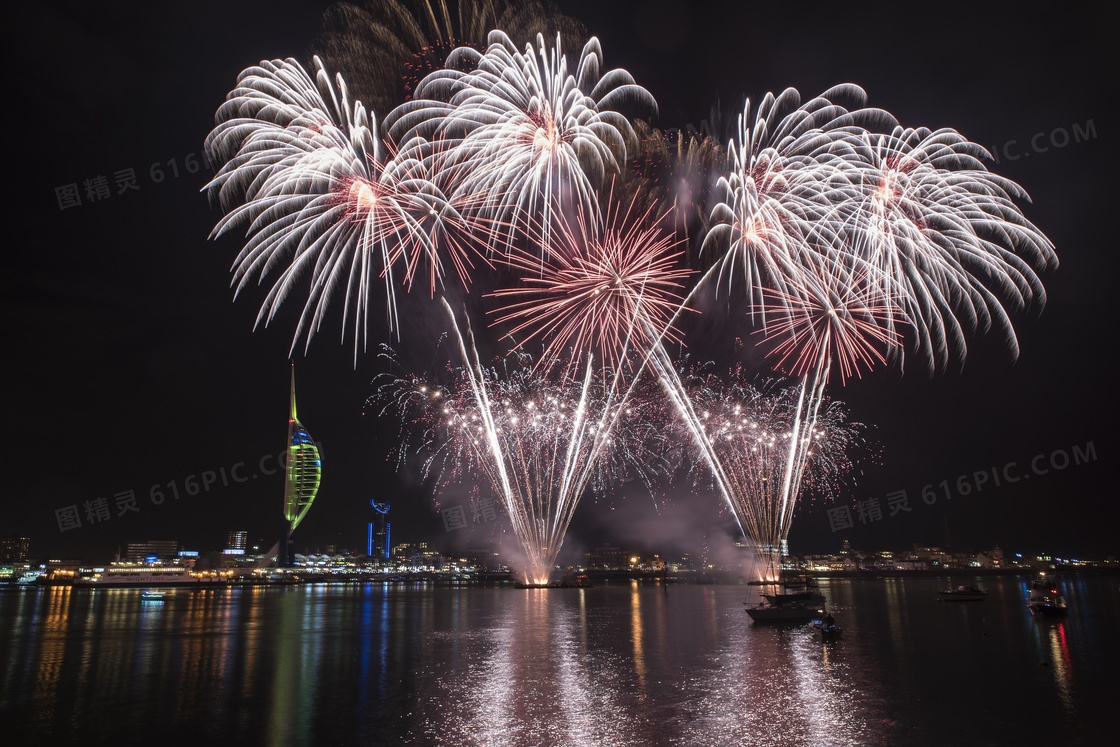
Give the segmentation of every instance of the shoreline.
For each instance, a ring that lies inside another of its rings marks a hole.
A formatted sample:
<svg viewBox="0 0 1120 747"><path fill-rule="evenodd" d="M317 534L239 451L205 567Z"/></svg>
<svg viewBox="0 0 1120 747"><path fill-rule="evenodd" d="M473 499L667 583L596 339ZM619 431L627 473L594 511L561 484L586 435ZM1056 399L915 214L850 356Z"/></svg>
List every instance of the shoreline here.
<svg viewBox="0 0 1120 747"><path fill-rule="evenodd" d="M91 590L100 588L129 589L162 588L212 590L233 587L283 587L313 584L423 584L441 587L515 587L512 573L487 573L480 577L445 576L437 573L379 575L372 574L295 574L284 580L270 581L253 579L233 580L227 583L108 585L95 585L67 582L51 582L30 584L0 583L0 590L57 586ZM1005 569L946 569L930 570L832 571L798 574L819 580L828 579L846 580L857 579L946 578L1019 576L1029 578L1038 574L1040 570L1023 568ZM752 583L745 578L728 573L684 573L605 571L600 570L585 573L593 585L638 581L645 584L747 585ZM1087 568L1083 569L1050 569L1045 572L1055 577L1087 577L1120 576L1120 568Z"/></svg>

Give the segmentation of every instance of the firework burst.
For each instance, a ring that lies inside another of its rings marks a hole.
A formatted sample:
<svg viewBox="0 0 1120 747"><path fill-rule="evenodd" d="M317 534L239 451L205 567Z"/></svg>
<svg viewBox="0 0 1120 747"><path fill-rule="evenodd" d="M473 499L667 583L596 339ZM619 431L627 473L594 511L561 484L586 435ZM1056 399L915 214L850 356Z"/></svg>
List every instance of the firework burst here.
<svg viewBox="0 0 1120 747"><path fill-rule="evenodd" d="M227 212L211 234L215 238L244 225L249 238L234 264L235 298L256 278L258 282L278 272L256 320L267 325L303 278L310 277L310 288L292 345L304 334L310 344L334 295L344 288L344 318L351 316L356 354L368 331L367 311L371 303L375 279L384 279L389 327L396 327L394 265L401 264L402 282L410 286L423 260L429 263L432 293L446 272L442 252L464 285L475 262L471 232L478 229L464 203L448 198L426 166L431 145L419 139L400 152L384 148L376 132L376 121L359 102L351 102L341 75L333 87L323 65L316 57L314 81L295 60L264 62L241 73L236 87L216 114L216 125L205 143L210 160L223 165L206 188Z"/></svg>
<svg viewBox="0 0 1120 747"><path fill-rule="evenodd" d="M914 332L913 347L932 373L947 366L954 353L964 360L966 333L999 328L1014 356L1019 350L1008 310L1020 311L1045 300L1045 292L1036 271L1058 265L1052 243L1025 218L1012 199L1029 199L1025 191L1013 182L988 171L981 160L989 157L985 150L953 130L904 129L896 126L889 135L848 131L844 143L853 150L856 182L836 212L845 251L876 269L880 293L895 293L900 299L899 327L909 326ZM886 324L893 329L897 325L893 314Z"/></svg>
<svg viewBox="0 0 1120 747"><path fill-rule="evenodd" d="M833 363L838 364L842 381L860 374L860 369L886 363L888 354L901 342L890 323L900 311L894 299L884 294L888 291L870 281L876 274L874 268L858 262L854 268L834 267L834 263L844 258L831 259L817 256L809 266L799 267L798 284L787 283L780 289L764 287L760 291L760 304L769 305L770 316L763 334L763 343L774 346L767 353L777 359L776 366L796 376L814 372L815 377L826 377Z"/></svg>
<svg viewBox="0 0 1120 747"><path fill-rule="evenodd" d="M551 3L538 0L366 0L361 3L335 2L322 15L322 31L312 42L312 50L346 78L355 96L377 111L386 112L411 96L417 83L429 74L443 68L447 56L455 49L468 46L484 50L490 30L502 29L518 44L532 41L538 33L561 34L567 48L577 48L589 35L581 22L560 13Z"/></svg>
<svg viewBox="0 0 1120 747"><path fill-rule="evenodd" d="M521 52L504 32L492 31L485 54L465 46L448 57L445 69L431 74L418 84L415 98L394 110L389 117L389 130L399 142L421 137L443 143L437 167L449 174L458 195L482 196L485 211L511 242L518 229L529 229L531 220L542 226L546 242L552 226L553 204L580 206L587 214L598 215L596 191L608 173L619 173L636 138L628 120L613 108L632 101L656 111L656 102L625 70L617 69L601 74L603 51L594 37L584 46L572 75L558 37L551 49L540 34L535 48L528 44Z"/></svg>
<svg viewBox="0 0 1120 747"><path fill-rule="evenodd" d="M602 231L593 230L594 218L580 209L573 220L560 216L551 249L542 258L534 252L512 247L505 261L522 275L520 287L498 290L491 296L513 300L496 311L496 323L514 323L509 335L526 334L525 341L539 338L547 343L542 363L548 367L568 350L596 352L608 367L621 367L629 349L645 350L663 335L678 340L670 321L682 304L679 292L690 272L678 266L683 253L652 207L642 210L633 201L625 208L610 195Z"/></svg>
<svg viewBox="0 0 1120 747"><path fill-rule="evenodd" d="M914 347L928 360L931 371L944 366L954 346L964 358L964 329L987 331L994 323L1001 327L1013 352L1018 350L1004 302L1019 310L1045 295L1032 265L1044 267L1056 262L1050 242L1024 218L1011 199L1027 197L1016 184L989 173L979 159L987 153L952 130L903 130L887 113L862 107L851 111L831 101L839 93L864 106L863 91L849 85L828 92L802 107L795 91L764 99L753 127L748 129L749 105L740 121L738 141L730 143L731 163L704 247L722 245L725 251L703 280L717 270L731 282L733 267L742 266L752 317L760 317L766 342L775 343L774 354L802 378L781 485L781 515L792 510L806 466L832 363L838 363L842 379L901 355L907 327L914 333ZM875 134L871 131L885 124L892 135Z"/></svg>
<svg viewBox="0 0 1120 747"><path fill-rule="evenodd" d="M820 246L833 241L834 204L851 182L850 153L835 146L843 141L842 126L858 118L870 120L881 115L873 110L859 109L853 112L831 100L848 99L861 108L866 98L861 88L841 85L803 104L797 91L789 88L777 97L767 93L751 122L751 103L748 99L738 122L737 138L728 143L729 171L717 181L717 200L711 215L712 228L704 238L704 251L722 247L713 269L730 286L736 266L742 270L749 301L765 323L766 305L754 303L754 296L764 287L783 289L788 282L797 287L799 265Z"/></svg>

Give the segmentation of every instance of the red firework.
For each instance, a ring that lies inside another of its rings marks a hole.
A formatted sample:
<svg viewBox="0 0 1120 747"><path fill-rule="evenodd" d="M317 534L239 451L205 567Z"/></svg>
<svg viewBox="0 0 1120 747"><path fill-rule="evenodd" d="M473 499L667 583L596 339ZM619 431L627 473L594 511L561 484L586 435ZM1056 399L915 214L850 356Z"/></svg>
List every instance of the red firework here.
<svg viewBox="0 0 1120 747"><path fill-rule="evenodd" d="M768 287L761 288L762 302L758 305L766 316L763 343L778 342L767 355L778 356L777 367L784 368L794 376L816 370L826 375L833 361L839 363L841 383L853 376L859 377L862 365L870 371L875 365L885 363L890 350L898 346L902 340L891 324L900 312L896 296L883 291L882 286L871 280L876 271L864 262L853 267L819 255L800 268L795 281L779 289Z"/></svg>
<svg viewBox="0 0 1120 747"><path fill-rule="evenodd" d="M538 337L546 345L541 364L550 365L569 349L573 351L568 366L574 365L584 352L598 353L605 364L615 368L625 358L628 350L643 350L665 338L680 339L671 324L683 301L678 292L691 271L679 266L679 243L663 224L664 214L654 214L652 207L642 212L634 201L624 209L610 199L603 227L597 230L593 219L580 210L574 219L560 218L543 256L535 245L529 249L512 247L503 260L521 275L519 287L499 290L489 295L501 298L519 299L492 311L498 315L494 323L515 323L509 334L527 333L524 342Z"/></svg>

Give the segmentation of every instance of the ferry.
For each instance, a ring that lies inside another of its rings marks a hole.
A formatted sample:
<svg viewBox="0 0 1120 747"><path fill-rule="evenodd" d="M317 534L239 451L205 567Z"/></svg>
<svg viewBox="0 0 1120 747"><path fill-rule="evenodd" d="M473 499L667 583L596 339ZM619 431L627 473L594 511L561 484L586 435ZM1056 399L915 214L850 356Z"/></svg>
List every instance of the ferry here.
<svg viewBox="0 0 1120 747"><path fill-rule="evenodd" d="M228 583L229 577L227 573L210 574L193 572L188 568L177 566L150 566L123 565L109 567L91 576L75 580L74 585L97 588L126 587L184 586L223 585Z"/></svg>

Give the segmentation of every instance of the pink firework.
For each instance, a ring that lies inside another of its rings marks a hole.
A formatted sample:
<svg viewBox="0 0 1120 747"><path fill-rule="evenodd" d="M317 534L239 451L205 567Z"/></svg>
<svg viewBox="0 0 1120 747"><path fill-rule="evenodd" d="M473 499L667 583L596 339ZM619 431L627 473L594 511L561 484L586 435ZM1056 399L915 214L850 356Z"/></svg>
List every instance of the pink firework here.
<svg viewBox="0 0 1120 747"><path fill-rule="evenodd" d="M778 289L765 287L760 290L768 326L763 331L765 343L777 343L769 354L778 358L777 366L796 376L811 372L815 369L826 378L832 362L838 363L842 383L853 376L859 376L861 367L871 368L885 363L891 350L899 346L901 340L888 322L900 312L896 298L872 280L877 274L869 265L858 263L854 268L819 255L800 269L797 282Z"/></svg>
<svg viewBox="0 0 1120 747"><path fill-rule="evenodd" d="M605 364L616 368L626 357L628 350L644 350L662 337L679 339L670 322L681 307L680 291L690 271L679 266L678 243L651 207L643 212L632 201L624 211L616 201L610 199L603 229L596 231L593 218L580 209L574 220L561 218L544 258L534 250L512 247L505 261L521 275L521 287L498 290L490 296L519 299L496 310L496 323L513 322L512 336L527 333L525 341L538 337L546 346L542 362L554 363L568 348L574 351L570 366L579 360L582 351L598 352Z"/></svg>

